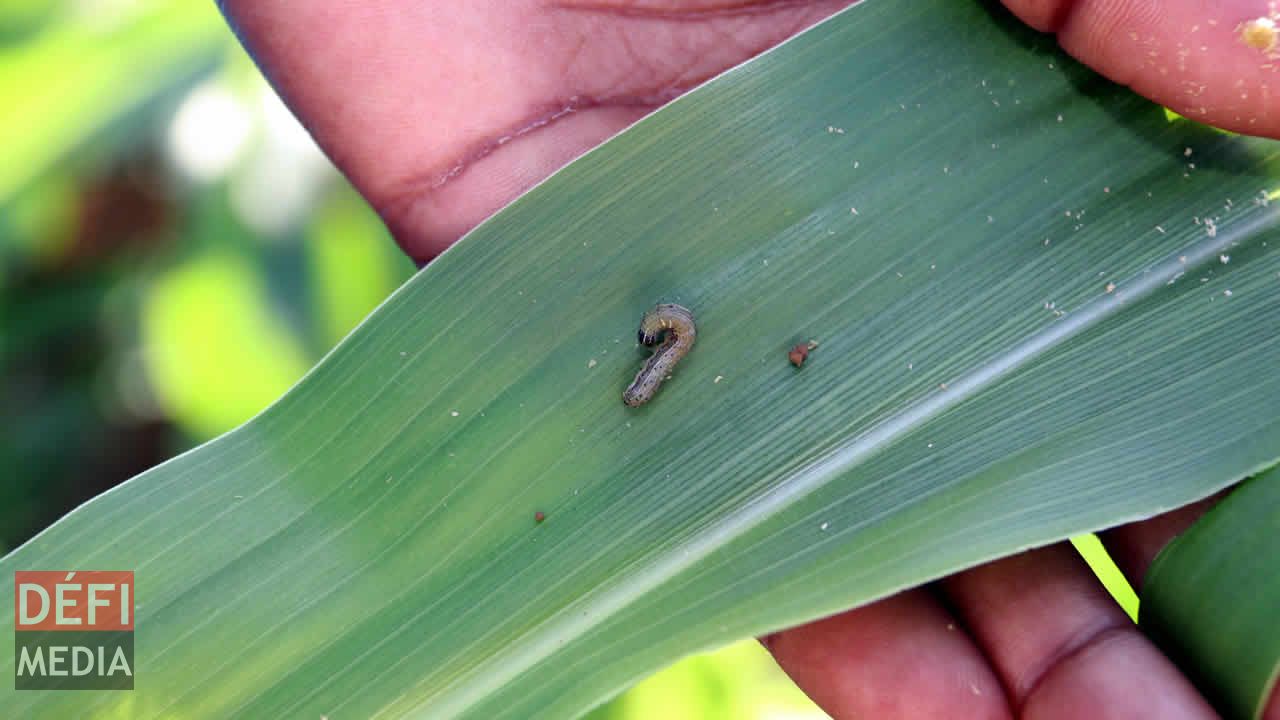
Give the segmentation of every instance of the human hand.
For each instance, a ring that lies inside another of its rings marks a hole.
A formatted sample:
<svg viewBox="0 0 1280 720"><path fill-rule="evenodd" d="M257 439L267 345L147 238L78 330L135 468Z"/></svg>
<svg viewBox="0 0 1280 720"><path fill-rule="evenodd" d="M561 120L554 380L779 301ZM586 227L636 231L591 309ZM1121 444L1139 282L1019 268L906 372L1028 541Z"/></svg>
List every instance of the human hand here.
<svg viewBox="0 0 1280 720"><path fill-rule="evenodd" d="M675 96L850 4L848 0L439 0L220 0L241 37L280 93L325 150L384 219L405 251L417 260L429 260L479 222L560 167ZM1005 0L1009 8L1039 30L1055 31L1066 49L1102 73L1191 118L1241 132L1280 137L1280 101L1269 85L1280 85L1280 66L1239 41L1239 22L1267 14L1267 0Z"/></svg>
<svg viewBox="0 0 1280 720"><path fill-rule="evenodd" d="M865 607L761 639L800 687L837 720L858 718L897 719L918 718L1062 720L1150 719L1185 720L1219 717L1175 666L1146 638L1113 601L1073 549L1064 543L1003 559L945 578L927 587L912 589ZM1107 531L1100 537L1131 584L1138 588L1151 560L1168 541L1191 524L1218 499L1212 498L1160 516ZM1263 720L1280 719L1280 692L1273 692Z"/></svg>
<svg viewBox="0 0 1280 720"><path fill-rule="evenodd" d="M489 215L555 170L684 91L788 37L850 3L844 0L361 0L222 0L226 13L275 86L329 155L384 218L405 251L419 261L431 258ZM989 564L854 611L770 636L765 643L800 686L836 718L981 717L1212 717L1213 713L1179 672L1139 634L1067 546L1054 546ZM1237 131L1280 137L1280 110L1268 87L1274 70L1262 54L1238 41L1238 24L1268 12L1265 0L1005 0L1014 13L1038 29L1056 33L1066 50L1108 77L1194 119ZM1135 584L1162 544L1203 509L1203 504L1106 534L1109 547ZM1280 701L1273 695L1267 719L1280 720Z"/></svg>

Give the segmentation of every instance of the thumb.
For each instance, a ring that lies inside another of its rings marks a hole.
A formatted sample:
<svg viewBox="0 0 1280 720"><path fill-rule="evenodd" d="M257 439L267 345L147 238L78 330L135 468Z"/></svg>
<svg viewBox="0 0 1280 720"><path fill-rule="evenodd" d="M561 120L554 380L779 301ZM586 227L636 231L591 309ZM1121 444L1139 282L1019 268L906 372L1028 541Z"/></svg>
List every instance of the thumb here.
<svg viewBox="0 0 1280 720"><path fill-rule="evenodd" d="M1278 2L1252 0L1004 0L1009 9L1036 29L1057 34L1061 47L1095 70L1190 119L1242 133L1280 138L1280 11Z"/></svg>

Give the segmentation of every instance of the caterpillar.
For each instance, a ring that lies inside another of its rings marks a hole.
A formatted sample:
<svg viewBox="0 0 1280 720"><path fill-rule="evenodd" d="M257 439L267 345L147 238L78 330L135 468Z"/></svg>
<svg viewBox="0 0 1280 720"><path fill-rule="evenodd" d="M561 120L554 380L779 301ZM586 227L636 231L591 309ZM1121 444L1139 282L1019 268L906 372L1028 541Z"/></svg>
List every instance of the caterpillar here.
<svg viewBox="0 0 1280 720"><path fill-rule="evenodd" d="M623 393L623 403L631 407L637 407L649 401L680 359L690 350L697 337L692 312L679 304L658 304L643 316L638 333L638 340L642 345L653 346L665 333L665 340L648 358L632 382Z"/></svg>

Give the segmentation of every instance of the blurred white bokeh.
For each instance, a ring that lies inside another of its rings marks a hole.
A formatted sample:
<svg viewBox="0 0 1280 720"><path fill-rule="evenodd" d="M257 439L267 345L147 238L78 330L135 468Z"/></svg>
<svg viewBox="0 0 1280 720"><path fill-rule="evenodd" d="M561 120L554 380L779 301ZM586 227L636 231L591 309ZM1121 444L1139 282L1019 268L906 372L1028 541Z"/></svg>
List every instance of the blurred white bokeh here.
<svg viewBox="0 0 1280 720"><path fill-rule="evenodd" d="M193 88L179 106L169 127L167 141L169 154L176 168L191 179L206 182L217 180L226 175L243 155L249 140L253 123L249 107L230 90L216 81L211 81Z"/></svg>

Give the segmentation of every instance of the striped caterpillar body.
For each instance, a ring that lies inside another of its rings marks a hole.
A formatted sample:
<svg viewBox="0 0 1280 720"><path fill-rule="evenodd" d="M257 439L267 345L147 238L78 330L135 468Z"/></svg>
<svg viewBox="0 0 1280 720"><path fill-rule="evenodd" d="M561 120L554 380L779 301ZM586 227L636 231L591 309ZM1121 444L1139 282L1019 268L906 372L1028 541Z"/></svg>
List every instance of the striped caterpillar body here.
<svg viewBox="0 0 1280 720"><path fill-rule="evenodd" d="M644 315L639 328L638 337L640 343L647 346L654 345L665 333L665 339L657 349L647 360L623 394L623 404L634 407L644 404L652 398L663 381L671 372L676 364L691 348L696 337L696 332L692 313L686 308L677 304L658 304Z"/></svg>

